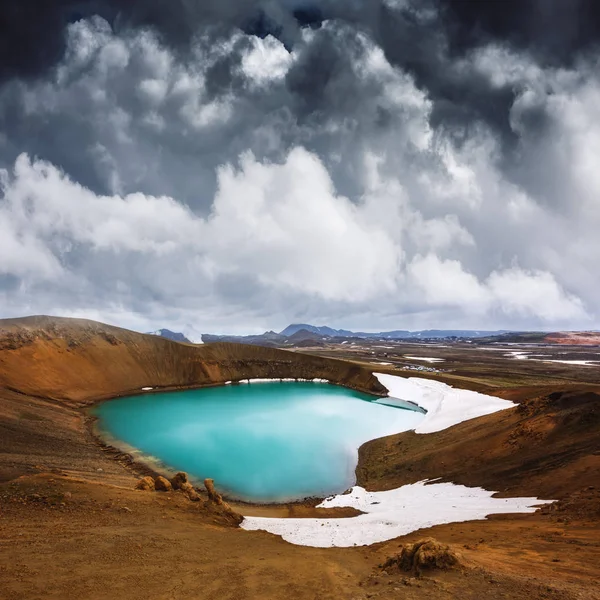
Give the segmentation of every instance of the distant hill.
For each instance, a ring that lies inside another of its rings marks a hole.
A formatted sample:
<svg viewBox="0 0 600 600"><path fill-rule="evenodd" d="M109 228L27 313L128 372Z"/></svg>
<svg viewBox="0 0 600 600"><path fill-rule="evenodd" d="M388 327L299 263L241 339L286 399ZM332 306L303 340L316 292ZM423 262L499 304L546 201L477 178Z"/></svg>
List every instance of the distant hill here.
<svg viewBox="0 0 600 600"><path fill-rule="evenodd" d="M66 408L94 402L98 399L130 394L144 387L160 388L196 386L255 378L279 378L326 379L361 391L382 394L385 390L369 370L350 363L275 349L225 344L199 345L178 343L156 335L143 334L89 320L44 316L34 316L15 319L0 319L0 475L3 467L2 456L19 448L35 457L35 444L47 444L53 453L67 443L73 443L66 460L73 461L84 442L75 442L75 432L86 440L85 429L71 425L71 418L64 417ZM22 396L29 394L53 400L39 403L57 419L51 427L44 419L21 418L23 409L34 410ZM31 446L23 445L21 431L5 425L13 412L17 421L25 430L32 426ZM17 394L17 410L6 403L9 389L11 394ZM55 427L64 429L60 437L52 437Z"/></svg>
<svg viewBox="0 0 600 600"><path fill-rule="evenodd" d="M557 332L546 335L545 341L549 343L564 345L600 346L600 331L582 331L578 332Z"/></svg>
<svg viewBox="0 0 600 600"><path fill-rule="evenodd" d="M279 333L284 337L289 337L302 330L329 337L343 337L386 339L436 338L447 338L451 337L466 338L474 338L494 336L509 333L507 330L491 331L467 330L424 330L418 331L398 330L379 332L355 332L348 330L340 329L336 329L326 326L316 326L308 324L291 324Z"/></svg>
<svg viewBox="0 0 600 600"><path fill-rule="evenodd" d="M351 339L397 340L427 340L449 338L489 338L507 333L506 331L443 330L425 330L419 331L397 330L382 332L357 332L341 329L336 329L326 326L316 326L308 324L291 324L279 333L268 331L263 334L244 336L202 334L202 340L206 343L223 342L240 343L271 347L300 346L320 346L327 342L338 342Z"/></svg>
<svg viewBox="0 0 600 600"><path fill-rule="evenodd" d="M229 343L238 343L269 347L278 347L284 344L286 338L285 338L274 332L270 331L263 334L246 336L222 335L202 334L202 343L209 343L225 342Z"/></svg>
<svg viewBox="0 0 600 600"><path fill-rule="evenodd" d="M580 346L600 346L600 331L563 331L561 332L531 332L511 333L500 335L478 338L477 343L489 343L500 344L504 343L523 344L550 344Z"/></svg>
<svg viewBox="0 0 600 600"><path fill-rule="evenodd" d="M180 342L185 343L193 343L189 339L179 332L174 332L170 330L166 329L160 329L153 332L149 332L150 335L154 335L168 339L172 341Z"/></svg>
<svg viewBox="0 0 600 600"><path fill-rule="evenodd" d="M544 343L570 345L600 345L600 332L518 332L503 330L495 331L473 330L441 330L435 329L415 331L397 330L378 332L355 332L343 329L336 329L326 326L316 326L309 324L291 324L280 332L268 331L262 334L243 336L202 334L202 342L207 343L225 342L249 344L268 347L305 346L322 346L328 342L339 342L352 339L394 340L470 339L482 343ZM181 343L193 343L184 334L165 329L148 333Z"/></svg>
<svg viewBox="0 0 600 600"><path fill-rule="evenodd" d="M289 337L300 331L306 331L317 335L331 337L357 337L353 332L345 330L338 330L325 326L316 326L308 324L291 324L278 334L284 337Z"/></svg>

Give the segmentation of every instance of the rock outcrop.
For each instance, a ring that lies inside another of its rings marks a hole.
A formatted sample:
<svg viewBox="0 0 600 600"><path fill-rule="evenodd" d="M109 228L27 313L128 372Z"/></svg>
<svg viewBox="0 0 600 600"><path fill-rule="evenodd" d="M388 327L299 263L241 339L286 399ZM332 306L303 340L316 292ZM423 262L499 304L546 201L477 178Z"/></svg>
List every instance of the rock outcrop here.
<svg viewBox="0 0 600 600"><path fill-rule="evenodd" d="M189 500L196 502L200 501L201 497L196 490L192 487L191 488L191 489L185 491L185 493Z"/></svg>
<svg viewBox="0 0 600 600"><path fill-rule="evenodd" d="M136 485L136 490L149 491L155 491L155 482L153 478L149 476L146 476L139 480Z"/></svg>
<svg viewBox="0 0 600 600"><path fill-rule="evenodd" d="M208 496L208 500L207 504L217 508L218 512L219 512L226 516L229 521L238 526L242 522L244 517L232 509L229 504L225 502L220 494L215 489L214 484L214 480L210 479L205 479L204 482Z"/></svg>
<svg viewBox="0 0 600 600"><path fill-rule="evenodd" d="M169 492L173 489L170 481L162 476L157 476L154 481L156 491Z"/></svg>
<svg viewBox="0 0 600 600"><path fill-rule="evenodd" d="M396 570L410 572L419 577L424 570L445 570L457 566L460 562L457 554L447 545L441 543L432 538L425 538L414 543L404 545L401 551L398 555L389 558L381 567L384 571L389 572Z"/></svg>
<svg viewBox="0 0 600 600"><path fill-rule="evenodd" d="M183 490L191 488L193 489L189 481L187 473L183 472L178 472L175 476L171 478L170 482L172 486L173 490Z"/></svg>
<svg viewBox="0 0 600 600"><path fill-rule="evenodd" d="M189 481L187 473L183 472L178 472L170 481L173 489L178 490L184 493L190 500L195 502L201 500L200 496Z"/></svg>

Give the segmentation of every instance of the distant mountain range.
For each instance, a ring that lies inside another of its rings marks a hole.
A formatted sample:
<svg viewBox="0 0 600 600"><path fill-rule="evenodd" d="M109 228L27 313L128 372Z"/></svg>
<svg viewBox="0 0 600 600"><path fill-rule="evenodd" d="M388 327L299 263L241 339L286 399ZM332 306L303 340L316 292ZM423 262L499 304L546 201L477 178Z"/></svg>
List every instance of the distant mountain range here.
<svg viewBox="0 0 600 600"><path fill-rule="evenodd" d="M327 337L347 337L373 339L400 339L423 338L447 338L452 337L471 338L487 337L509 333L509 330L487 331L463 330L423 330L419 331L397 330L371 333L369 332L357 332L341 329L335 329L325 326L315 326L308 324L291 324L279 333L280 336L288 337L299 331L303 330Z"/></svg>
<svg viewBox="0 0 600 600"><path fill-rule="evenodd" d="M291 324L280 332L268 331L262 334L245 336L202 334L202 340L196 343L229 342L274 347L283 347L324 346L327 342L340 343L353 339L380 340L421 340L426 342L442 339L476 340L480 344L506 344L510 343L533 344L554 344L588 346L600 346L600 331L574 332L519 332L507 330L488 331L480 330L422 330L418 331L398 330L379 332L356 332L324 326L316 326L308 324ZM166 329L161 329L148 333L181 343L194 343L183 334Z"/></svg>
<svg viewBox="0 0 600 600"><path fill-rule="evenodd" d="M149 332L150 335L154 335L158 336L163 337L172 341L187 343L193 343L181 333L172 331L167 329L160 329L153 332Z"/></svg>
<svg viewBox="0 0 600 600"><path fill-rule="evenodd" d="M485 338L510 333L506 330L494 331L456 330L427 330L417 331L399 330L380 332L357 332L341 329L336 329L326 326L316 326L308 324L291 324L280 332L268 331L263 334L246 336L202 334L202 339L204 343L219 342L241 343L258 345L277 346L293 345L297 346L308 345L319 345L328 340L365 339L393 340L459 338Z"/></svg>

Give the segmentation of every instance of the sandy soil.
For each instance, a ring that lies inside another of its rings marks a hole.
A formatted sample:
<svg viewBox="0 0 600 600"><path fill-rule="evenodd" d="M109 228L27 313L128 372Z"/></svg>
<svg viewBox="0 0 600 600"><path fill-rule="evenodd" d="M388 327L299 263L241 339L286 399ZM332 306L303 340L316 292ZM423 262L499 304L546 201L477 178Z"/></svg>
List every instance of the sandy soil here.
<svg viewBox="0 0 600 600"><path fill-rule="evenodd" d="M363 447L358 471L359 481L370 489L383 489L429 477L445 476L460 484L479 485L505 493L557 498L560 502L533 515L511 515L475 522L440 526L399 539L365 548L319 549L293 546L265 532L247 532L231 526L217 509L203 502L191 502L180 492L161 493L133 491L139 471L129 458L101 447L90 432L82 406L100 398L144 387L196 385L234 373L255 377L269 377L268 370L303 372L295 376L337 378L343 383L368 387L371 373L356 366L311 357L294 362L273 350L219 346L203 350L94 324L59 322L0 324L0 452L0 598L236 598L492 598L600 598L597 583L600 579L600 422L598 418L598 384L580 385L562 378L562 393L550 395L558 386L528 380L503 388L498 387L499 373L493 383L480 377L473 386L494 387L505 396L522 403L518 408L471 421L436 434L419 436L409 433L373 441ZM399 551L400 544L426 536L448 543L461 554L462 565L457 570L433 572L417 579L408 573L385 573L377 566ZM296 516L312 516L314 510L308 505L275 509Z"/></svg>
<svg viewBox="0 0 600 600"><path fill-rule="evenodd" d="M366 548L322 550L289 545L266 533L244 531L227 526L178 493L143 493L107 485L73 481L59 476L39 475L0 485L1 510L0 579L3 599L51 598L173 598L177 597L228 598L341 598L482 598L595 598L589 579L597 573L592 565L597 552L597 540L587 529L555 525L549 530L545 523L527 519L496 520L435 528L428 532L453 544L461 554L465 566L455 572L439 572L417 579L405 573L384 574L377 566L397 551L401 540Z"/></svg>

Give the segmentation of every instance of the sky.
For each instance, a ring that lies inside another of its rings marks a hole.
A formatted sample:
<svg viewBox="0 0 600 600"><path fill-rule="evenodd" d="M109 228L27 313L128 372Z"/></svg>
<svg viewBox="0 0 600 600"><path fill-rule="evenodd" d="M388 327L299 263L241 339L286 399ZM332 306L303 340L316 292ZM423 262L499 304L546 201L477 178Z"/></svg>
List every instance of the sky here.
<svg viewBox="0 0 600 600"><path fill-rule="evenodd" d="M200 333L255 333L300 321L361 330L443 328L542 330L600 329L600 5L594 0L256 0L21 0L0 6L0 318L44 314L90 318L142 331L166 327L198 337Z"/></svg>

